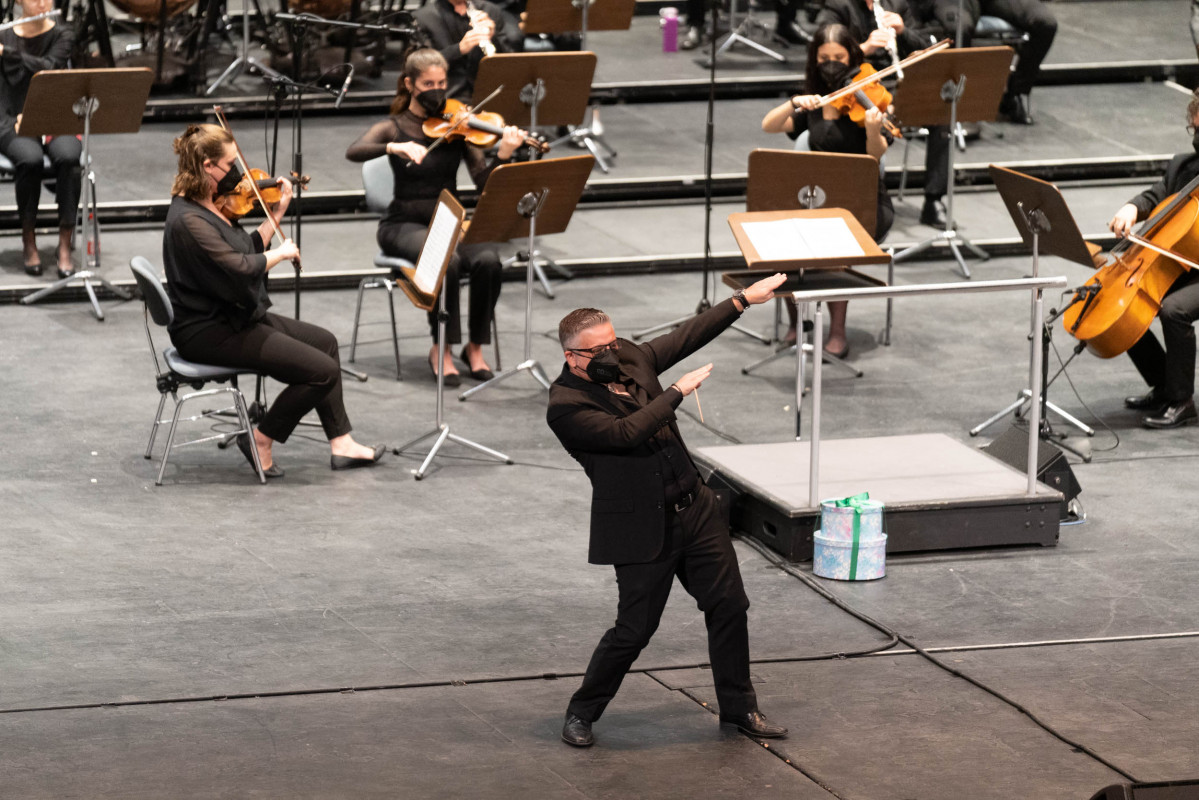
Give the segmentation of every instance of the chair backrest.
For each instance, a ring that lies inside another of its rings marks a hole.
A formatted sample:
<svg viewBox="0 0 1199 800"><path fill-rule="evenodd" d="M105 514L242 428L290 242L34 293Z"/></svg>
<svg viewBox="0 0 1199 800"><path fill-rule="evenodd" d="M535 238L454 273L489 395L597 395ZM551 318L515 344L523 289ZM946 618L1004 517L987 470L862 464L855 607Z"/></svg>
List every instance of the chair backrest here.
<svg viewBox="0 0 1199 800"><path fill-rule="evenodd" d="M165 327L173 321L173 310L168 296L151 263L143 257L136 256L131 259L130 265L146 306L147 311L155 323Z"/></svg>
<svg viewBox="0 0 1199 800"><path fill-rule="evenodd" d="M394 177L388 156L381 156L363 163L362 170L362 178L367 208L374 213L381 214L385 212L394 197Z"/></svg>

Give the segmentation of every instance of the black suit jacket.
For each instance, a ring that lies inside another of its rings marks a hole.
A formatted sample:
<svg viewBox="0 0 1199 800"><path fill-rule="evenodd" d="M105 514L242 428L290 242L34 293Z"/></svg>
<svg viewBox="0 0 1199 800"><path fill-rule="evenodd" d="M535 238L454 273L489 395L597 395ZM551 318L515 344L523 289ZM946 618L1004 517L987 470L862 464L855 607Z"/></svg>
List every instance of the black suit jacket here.
<svg viewBox="0 0 1199 800"><path fill-rule="evenodd" d="M547 422L567 451L581 463L592 484L589 561L595 564L647 563L657 557L663 547L666 521L665 490L656 453L647 443L658 429L667 425L682 443L673 412L683 398L677 389L662 390L658 375L712 340L741 316L730 298L690 320L672 332L639 345L621 338L619 354L622 373L643 388L651 400L640 409L632 410L605 387L576 376L565 365L550 389Z"/></svg>
<svg viewBox="0 0 1199 800"><path fill-rule="evenodd" d="M473 100L473 89L480 62L484 56L480 48L476 47L463 55L458 46L469 25L456 14L447 0L430 0L413 13L413 18L422 32L429 46L441 52L449 66L447 74L447 96L468 103ZM488 0L472 0L473 6L487 13L497 26L491 41L498 53L520 52L523 48L523 35L516 20L499 6Z"/></svg>
<svg viewBox="0 0 1199 800"><path fill-rule="evenodd" d="M1144 220L1149 216L1153 209L1170 195L1180 191L1199 174L1199 152L1177 154L1171 161L1163 178L1148 189L1128 201L1138 208L1138 220Z"/></svg>

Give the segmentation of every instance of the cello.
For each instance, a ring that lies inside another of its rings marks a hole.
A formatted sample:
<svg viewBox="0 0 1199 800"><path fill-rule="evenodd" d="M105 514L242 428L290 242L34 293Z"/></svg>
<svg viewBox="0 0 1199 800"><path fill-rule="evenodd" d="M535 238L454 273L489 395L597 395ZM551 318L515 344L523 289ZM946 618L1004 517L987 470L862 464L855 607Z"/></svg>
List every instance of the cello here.
<svg viewBox="0 0 1199 800"><path fill-rule="evenodd" d="M1199 176L1181 190L1162 201L1138 230L1111 249L1108 260L1074 295L1062 318L1065 331L1087 345L1087 349L1102 358L1110 358L1125 352L1143 336L1160 309L1162 299L1177 278L1190 269L1199 268Z"/></svg>

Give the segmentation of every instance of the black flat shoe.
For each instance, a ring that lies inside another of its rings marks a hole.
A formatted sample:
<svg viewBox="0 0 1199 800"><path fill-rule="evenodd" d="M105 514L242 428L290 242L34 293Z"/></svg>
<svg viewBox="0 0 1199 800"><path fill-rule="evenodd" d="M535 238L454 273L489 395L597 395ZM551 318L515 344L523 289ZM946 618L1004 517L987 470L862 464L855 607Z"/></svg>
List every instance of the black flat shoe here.
<svg viewBox="0 0 1199 800"><path fill-rule="evenodd" d="M254 458L251 449L252 445L250 435L243 433L236 438L237 446L253 469L255 467ZM276 464L272 463L271 467L262 469L264 476L268 478L278 478L284 476L284 470Z"/></svg>
<svg viewBox="0 0 1199 800"><path fill-rule="evenodd" d="M44 271L43 266L40 263L36 264L25 265L24 270L27 275L37 277L43 275Z"/></svg>
<svg viewBox="0 0 1199 800"><path fill-rule="evenodd" d="M460 354L460 358L467 366L471 378L480 381L486 381L494 378L494 373L488 368L478 369L478 370L471 368L466 348L464 347Z"/></svg>
<svg viewBox="0 0 1199 800"><path fill-rule="evenodd" d="M945 230L948 223L946 215L937 199L930 196L926 196L919 219L920 224L932 227L941 230Z"/></svg>
<svg viewBox="0 0 1199 800"><path fill-rule="evenodd" d="M1142 411L1158 411L1164 409L1169 403L1158 392L1156 388L1151 388L1149 391L1142 395L1126 397L1124 400L1124 407L1128 409Z"/></svg>
<svg viewBox="0 0 1199 800"><path fill-rule="evenodd" d="M785 738L788 734L788 730L784 727L769 723L763 714L757 711L753 711L746 714L732 715L720 714L720 725L734 727L752 736L763 738Z"/></svg>
<svg viewBox="0 0 1199 800"><path fill-rule="evenodd" d="M379 462L387 449L386 444L381 444L374 447L372 457L368 458L361 458L335 455L331 455L331 469L336 471L373 466Z"/></svg>
<svg viewBox="0 0 1199 800"><path fill-rule="evenodd" d="M461 378L459 373L455 372L453 373L446 373L443 377L443 385L447 387L457 387L461 385ZM435 381L437 377L437 371L432 362L429 362L429 366Z"/></svg>
<svg viewBox="0 0 1199 800"><path fill-rule="evenodd" d="M1184 401L1170 405L1159 414L1146 416L1142 420L1142 424L1146 427L1156 429L1167 429L1181 427L1199 421L1199 415L1192 397Z"/></svg>
<svg viewBox="0 0 1199 800"><path fill-rule="evenodd" d="M849 355L850 347L848 343L838 351L834 351L824 347L824 353L829 356L843 360Z"/></svg>
<svg viewBox="0 0 1199 800"><path fill-rule="evenodd" d="M591 722L586 721L568 712L566 716L561 735L562 740L568 744L577 747L588 747L595 743L591 728Z"/></svg>
<svg viewBox="0 0 1199 800"><path fill-rule="evenodd" d="M74 274L75 270L74 268L68 269L64 269L60 267L57 270L57 275L59 279L63 279L68 278Z"/></svg>

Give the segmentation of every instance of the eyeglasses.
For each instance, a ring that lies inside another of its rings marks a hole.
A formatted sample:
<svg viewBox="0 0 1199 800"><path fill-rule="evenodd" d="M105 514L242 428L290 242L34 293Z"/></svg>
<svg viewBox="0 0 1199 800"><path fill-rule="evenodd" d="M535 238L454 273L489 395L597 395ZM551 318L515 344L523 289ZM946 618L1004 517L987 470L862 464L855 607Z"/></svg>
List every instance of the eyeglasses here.
<svg viewBox="0 0 1199 800"><path fill-rule="evenodd" d="M591 348L582 349L578 348L569 348L568 351L593 358L597 357L607 350L615 351L619 351L620 347L619 340L614 340L606 344Z"/></svg>

